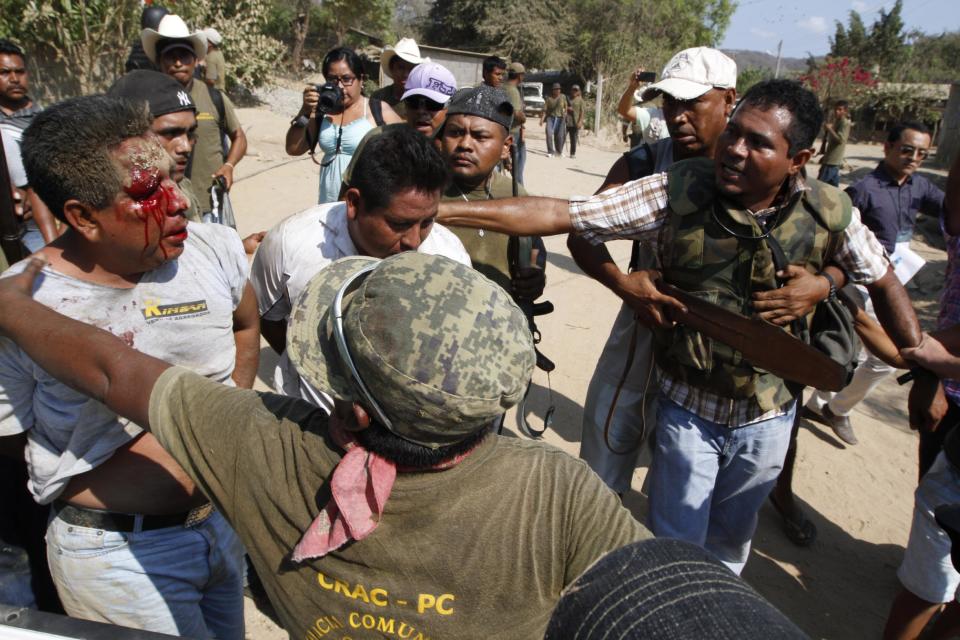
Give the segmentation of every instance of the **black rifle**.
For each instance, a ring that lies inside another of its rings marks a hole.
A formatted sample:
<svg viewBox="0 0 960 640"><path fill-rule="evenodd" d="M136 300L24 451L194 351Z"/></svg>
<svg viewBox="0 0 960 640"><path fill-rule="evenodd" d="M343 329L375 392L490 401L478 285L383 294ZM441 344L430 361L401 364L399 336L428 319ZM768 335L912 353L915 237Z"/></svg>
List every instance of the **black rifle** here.
<svg viewBox="0 0 960 640"><path fill-rule="evenodd" d="M518 406L518 424L521 432L528 437L536 439L542 437L543 433L551 426L555 408L549 378L549 373L555 369L555 364L535 347L536 366L548 374L548 388L549 405L544 417L544 427L538 430L531 427L525 416L525 405L532 383L528 383L525 393ZM519 273L519 269L531 266L530 261L533 239L527 235L522 237L511 237L508 254L511 274ZM514 297L515 301L526 316L535 346L541 341L541 334L535 322L535 317L553 312L555 307L548 301L537 303L529 299L522 299ZM512 183L512 197L518 197L519 193L518 181L516 173L517 155L515 143L510 148ZM501 419L500 430L504 426Z"/></svg>
<svg viewBox="0 0 960 640"><path fill-rule="evenodd" d="M10 179L4 149L0 144L0 245L7 260L8 264L13 264L21 260L25 257L21 240L23 232L19 219L15 212L15 204L13 198Z"/></svg>

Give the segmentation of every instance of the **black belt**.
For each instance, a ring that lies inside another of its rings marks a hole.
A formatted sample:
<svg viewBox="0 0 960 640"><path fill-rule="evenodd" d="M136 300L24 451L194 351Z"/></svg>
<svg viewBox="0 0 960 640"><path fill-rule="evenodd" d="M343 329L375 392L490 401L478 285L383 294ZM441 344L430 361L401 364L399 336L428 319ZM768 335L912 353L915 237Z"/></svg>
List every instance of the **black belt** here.
<svg viewBox="0 0 960 640"><path fill-rule="evenodd" d="M57 517L68 524L107 531L120 532L135 532L138 514L127 514L80 507L61 501L54 501L54 508ZM175 514L157 515L141 515L142 521L140 529L142 531L174 527L189 527L200 523L207 519L213 512L212 504L207 503L188 511Z"/></svg>

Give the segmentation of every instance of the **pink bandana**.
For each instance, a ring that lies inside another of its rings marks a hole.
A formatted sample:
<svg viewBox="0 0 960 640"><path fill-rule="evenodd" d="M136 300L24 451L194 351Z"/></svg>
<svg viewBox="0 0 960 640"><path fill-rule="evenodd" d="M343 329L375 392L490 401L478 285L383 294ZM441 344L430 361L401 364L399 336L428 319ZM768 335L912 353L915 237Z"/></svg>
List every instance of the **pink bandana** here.
<svg viewBox="0 0 960 640"><path fill-rule="evenodd" d="M324 556L353 540L362 540L373 532L379 524L386 503L392 491L398 469L394 463L363 448L359 442L335 420L330 421L330 433L336 444L347 452L335 468L331 482L332 498L310 525L292 553L292 561L297 562ZM469 451L429 469L438 470L450 468L469 455Z"/></svg>

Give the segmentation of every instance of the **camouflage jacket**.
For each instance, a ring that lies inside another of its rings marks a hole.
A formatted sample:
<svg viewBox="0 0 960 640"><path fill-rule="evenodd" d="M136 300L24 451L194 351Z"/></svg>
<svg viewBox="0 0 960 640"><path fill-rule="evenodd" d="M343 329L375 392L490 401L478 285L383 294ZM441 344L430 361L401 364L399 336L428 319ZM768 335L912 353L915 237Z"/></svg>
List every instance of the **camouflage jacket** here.
<svg viewBox="0 0 960 640"><path fill-rule="evenodd" d="M765 234L754 215L721 196L715 186L714 162L710 160L694 159L676 163L670 168L668 198L671 215L662 230L659 243L664 277L666 281L699 297L744 315L751 315L751 293L777 288L773 256ZM754 367L734 349L681 325L669 330L656 331L657 365L675 379L724 397L739 400L753 398L765 412L787 403L799 389L789 388L780 378ZM820 271L851 218L852 206L848 196L838 189L808 178L806 188L797 190L767 219L773 228L769 233L781 246L789 263L803 266L815 273Z"/></svg>

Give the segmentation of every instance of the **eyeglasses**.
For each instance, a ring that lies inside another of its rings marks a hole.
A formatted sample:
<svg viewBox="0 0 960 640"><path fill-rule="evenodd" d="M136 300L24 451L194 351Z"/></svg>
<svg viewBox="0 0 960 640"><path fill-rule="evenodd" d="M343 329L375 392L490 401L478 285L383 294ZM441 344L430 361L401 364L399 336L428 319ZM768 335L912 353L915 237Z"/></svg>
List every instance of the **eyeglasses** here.
<svg viewBox="0 0 960 640"><path fill-rule="evenodd" d="M906 156L912 158L918 157L921 161L925 159L929 156L929 150L925 149L916 149L915 147L908 145L901 145L898 153L902 156Z"/></svg>
<svg viewBox="0 0 960 640"><path fill-rule="evenodd" d="M342 302L345 294L350 290L353 285L379 266L379 261L359 270L343 283L337 292L332 303L333 321L333 334L337 349L342 361L347 367L354 386L362 397L366 409L371 411L375 420L392 433L394 433L391 422L363 381L349 351L344 331Z"/></svg>
<svg viewBox="0 0 960 640"><path fill-rule="evenodd" d="M442 110L445 106L445 105L421 95L416 95L405 99L404 102L408 108L415 110L424 109L435 112Z"/></svg>
<svg viewBox="0 0 960 640"><path fill-rule="evenodd" d="M325 76L326 81L335 84L339 82L342 86L347 87L352 86L357 79L357 77L352 75L336 76L331 75L329 76Z"/></svg>

